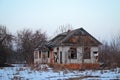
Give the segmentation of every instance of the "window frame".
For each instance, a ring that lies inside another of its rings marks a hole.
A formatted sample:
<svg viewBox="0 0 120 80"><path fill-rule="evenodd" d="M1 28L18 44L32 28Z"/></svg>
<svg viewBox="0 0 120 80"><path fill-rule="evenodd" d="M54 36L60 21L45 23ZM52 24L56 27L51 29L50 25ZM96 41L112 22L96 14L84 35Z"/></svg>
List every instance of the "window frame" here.
<svg viewBox="0 0 120 80"><path fill-rule="evenodd" d="M84 47L83 59L91 59L91 52L90 47L86 46L87 47Z"/></svg>
<svg viewBox="0 0 120 80"><path fill-rule="evenodd" d="M77 59L77 48L71 47L69 50L70 55L67 57L70 59Z"/></svg>
<svg viewBox="0 0 120 80"><path fill-rule="evenodd" d="M38 53L39 55L38 51L34 51L34 59L38 59L39 58Z"/></svg>

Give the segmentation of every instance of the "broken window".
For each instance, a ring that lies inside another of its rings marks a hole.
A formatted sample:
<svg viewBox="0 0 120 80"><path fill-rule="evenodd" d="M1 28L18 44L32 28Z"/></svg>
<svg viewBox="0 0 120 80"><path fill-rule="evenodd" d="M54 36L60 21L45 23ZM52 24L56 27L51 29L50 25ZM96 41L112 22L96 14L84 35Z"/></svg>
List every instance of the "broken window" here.
<svg viewBox="0 0 120 80"><path fill-rule="evenodd" d="M69 58L72 59L77 59L77 49L75 48L70 48L69 52L70 52Z"/></svg>
<svg viewBox="0 0 120 80"><path fill-rule="evenodd" d="M92 52L95 54L96 54L99 52L97 51Z"/></svg>
<svg viewBox="0 0 120 80"><path fill-rule="evenodd" d="M54 52L54 61L57 62L58 56L57 57L57 52Z"/></svg>
<svg viewBox="0 0 120 80"><path fill-rule="evenodd" d="M94 56L95 58L97 62L98 60L98 51L94 51L93 54L94 52Z"/></svg>
<svg viewBox="0 0 120 80"><path fill-rule="evenodd" d="M35 51L34 54L34 58L37 59L38 59L38 51Z"/></svg>
<svg viewBox="0 0 120 80"><path fill-rule="evenodd" d="M86 59L90 59L90 47L84 47L84 51L83 58Z"/></svg>

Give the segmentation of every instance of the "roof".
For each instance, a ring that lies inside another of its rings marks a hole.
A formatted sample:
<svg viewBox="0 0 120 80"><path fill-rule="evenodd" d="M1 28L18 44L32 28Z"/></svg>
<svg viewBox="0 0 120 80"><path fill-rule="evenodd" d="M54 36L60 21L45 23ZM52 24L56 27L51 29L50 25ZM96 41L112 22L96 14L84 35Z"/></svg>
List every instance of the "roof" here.
<svg viewBox="0 0 120 80"><path fill-rule="evenodd" d="M36 49L35 47L35 51L39 51L37 50L42 51L44 52L49 51L48 46L47 48L46 42L42 42Z"/></svg>
<svg viewBox="0 0 120 80"><path fill-rule="evenodd" d="M48 46L50 47L59 46L65 45L63 46L67 45L65 46L70 45L72 45L74 44L66 43L69 39L75 35L82 36L87 35L91 37L91 39L96 43L93 45L99 45L103 44L100 42L94 37L85 30L83 28L80 28L70 31L59 34L51 40L48 42ZM81 43L80 43L76 44L73 45L82 45Z"/></svg>

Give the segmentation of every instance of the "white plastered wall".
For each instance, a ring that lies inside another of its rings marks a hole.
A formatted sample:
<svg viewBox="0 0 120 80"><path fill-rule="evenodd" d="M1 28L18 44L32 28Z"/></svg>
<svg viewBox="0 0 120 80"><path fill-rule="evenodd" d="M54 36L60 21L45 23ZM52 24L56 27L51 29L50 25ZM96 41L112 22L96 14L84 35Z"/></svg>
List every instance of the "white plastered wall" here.
<svg viewBox="0 0 120 80"><path fill-rule="evenodd" d="M56 62L60 63L60 52L62 52L62 62L63 64L72 63L78 63L78 64L82 63L82 58L83 52L82 51L82 47L77 47L77 59L69 59L68 57L69 53L68 55L68 50L71 49L69 48L73 46L61 46L59 47L58 48L59 48L58 53L58 61ZM93 47L95 46L91 47L90 52L91 58L89 59L84 59L84 63L95 63L96 62L95 57L93 52L95 51L98 52L98 47ZM57 52L57 48L58 47L54 47L53 51L54 52L52 53Z"/></svg>

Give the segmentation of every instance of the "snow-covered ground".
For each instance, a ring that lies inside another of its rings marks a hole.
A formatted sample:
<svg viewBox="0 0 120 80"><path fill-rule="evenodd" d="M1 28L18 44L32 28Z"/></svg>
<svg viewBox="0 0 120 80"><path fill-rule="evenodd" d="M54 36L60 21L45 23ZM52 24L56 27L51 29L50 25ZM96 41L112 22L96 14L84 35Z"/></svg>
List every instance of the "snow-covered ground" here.
<svg viewBox="0 0 120 80"><path fill-rule="evenodd" d="M45 67L41 66L42 67L37 70L26 67L8 67L0 68L0 80L70 80L71 78L75 78L77 80L97 80L95 79L100 80L104 80L117 79L119 80L120 78L120 68L116 68L111 70L94 70L96 71L90 70L81 71L73 70L66 70L56 71L48 67L49 68L45 69L43 68Z"/></svg>

